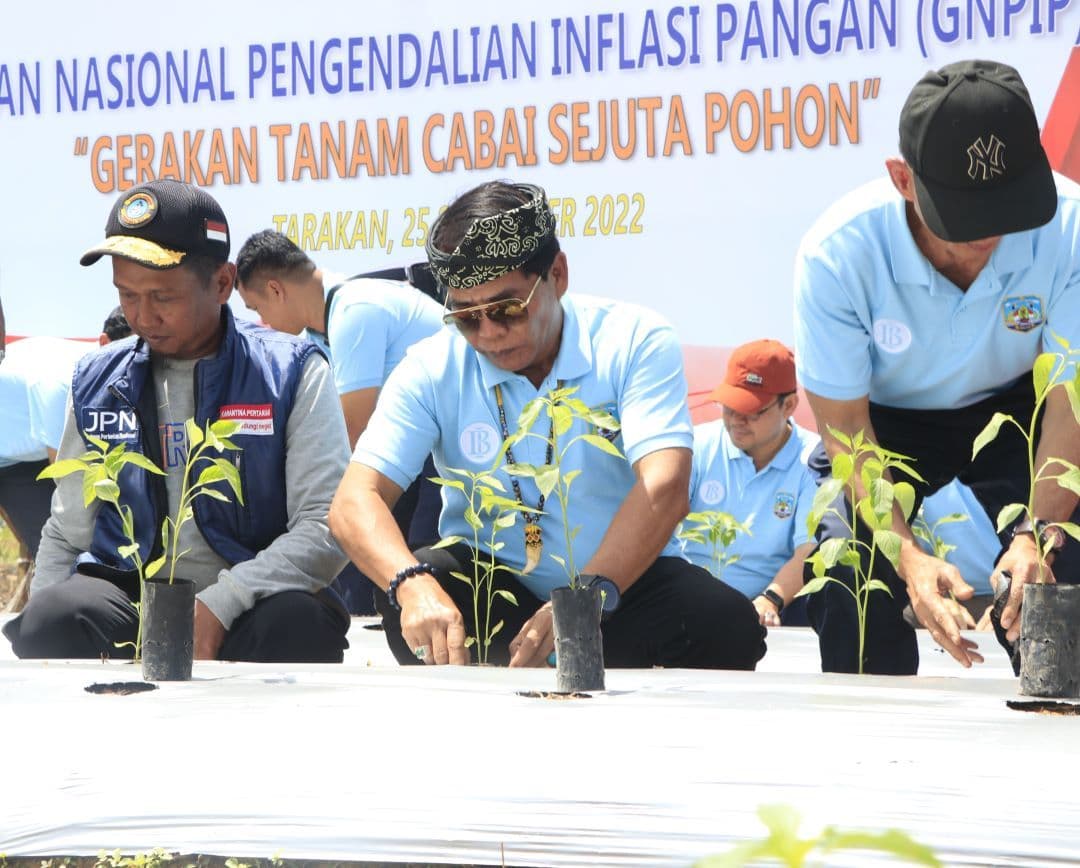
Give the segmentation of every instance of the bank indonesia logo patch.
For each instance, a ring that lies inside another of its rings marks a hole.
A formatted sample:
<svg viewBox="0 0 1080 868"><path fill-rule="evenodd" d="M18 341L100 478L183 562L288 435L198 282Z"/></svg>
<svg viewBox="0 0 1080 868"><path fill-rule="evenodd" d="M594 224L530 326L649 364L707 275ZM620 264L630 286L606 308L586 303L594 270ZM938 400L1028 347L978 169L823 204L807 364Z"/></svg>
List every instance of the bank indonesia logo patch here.
<svg viewBox="0 0 1080 868"><path fill-rule="evenodd" d="M459 437L459 444L463 454L472 462L476 464L485 464L493 460L501 445L501 436L492 424L481 422L468 424Z"/></svg>
<svg viewBox="0 0 1080 868"><path fill-rule="evenodd" d="M1027 332L1042 324L1044 320L1041 298L1033 295L1006 298L1003 304L1004 323L1008 329L1019 332Z"/></svg>
<svg viewBox="0 0 1080 868"><path fill-rule="evenodd" d="M897 320L889 319L876 320L873 326L873 335L875 343L880 349L891 354L896 354L906 351L912 343L912 333L906 324Z"/></svg>
<svg viewBox="0 0 1080 868"><path fill-rule="evenodd" d="M708 480L699 488L699 495L702 502L707 505L712 506L718 504L723 500L725 493L725 489L723 484L716 480Z"/></svg>
<svg viewBox="0 0 1080 868"><path fill-rule="evenodd" d="M137 441L139 434L137 417L134 410L119 410L84 407L81 412L81 425L83 434L107 441Z"/></svg>
<svg viewBox="0 0 1080 868"><path fill-rule="evenodd" d="M776 495L773 510L775 516L781 519L787 519L793 515L795 507L795 497L791 493L783 492L778 492Z"/></svg>

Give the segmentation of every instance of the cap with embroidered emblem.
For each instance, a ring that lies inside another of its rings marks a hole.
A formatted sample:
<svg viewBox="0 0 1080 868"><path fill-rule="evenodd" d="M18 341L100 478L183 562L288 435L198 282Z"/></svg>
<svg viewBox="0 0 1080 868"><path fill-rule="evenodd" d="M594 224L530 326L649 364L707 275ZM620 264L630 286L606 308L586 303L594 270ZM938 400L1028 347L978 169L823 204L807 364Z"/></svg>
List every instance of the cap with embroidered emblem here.
<svg viewBox="0 0 1080 868"><path fill-rule="evenodd" d="M900 151L914 174L916 197L922 218L932 233L949 242L972 241L1035 228L1051 220L1057 208L1057 195L1051 167L1041 143L1038 122L1027 90L1017 70L1010 66L984 59L953 63L925 75L913 88L900 112Z"/></svg>
<svg viewBox="0 0 1080 868"><path fill-rule="evenodd" d="M83 266L91 265L105 255L123 257L148 268L167 269L182 265L188 255L204 256L214 261L227 262L230 250L228 225L222 207L211 195L199 187L172 180L161 179L133 188L120 196L111 209L105 230L105 240L85 252L79 261Z"/></svg>
<svg viewBox="0 0 1080 868"><path fill-rule="evenodd" d="M770 339L762 339L738 346L729 357L724 381L710 394L711 398L738 413L748 414L758 412L780 395L795 392L797 387L793 352L781 342Z"/></svg>

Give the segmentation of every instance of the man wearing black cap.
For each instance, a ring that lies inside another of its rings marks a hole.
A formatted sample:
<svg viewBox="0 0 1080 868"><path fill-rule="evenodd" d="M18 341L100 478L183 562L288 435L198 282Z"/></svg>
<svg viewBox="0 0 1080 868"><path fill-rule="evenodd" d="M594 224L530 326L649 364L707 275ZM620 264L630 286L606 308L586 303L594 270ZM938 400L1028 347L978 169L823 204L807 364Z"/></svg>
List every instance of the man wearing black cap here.
<svg viewBox="0 0 1080 868"><path fill-rule="evenodd" d="M329 536L325 513L347 460L347 440L326 361L310 343L234 319L227 305L236 270L229 262L229 228L219 204L200 188L171 181L154 181L123 194L110 212L104 241L87 251L80 261L87 266L108 254L123 311L138 339L116 342L86 357L73 374L71 405L58 457L74 458L89 448L91 436L147 456L166 473L161 478L132 467L121 476L120 500L130 506L144 563L158 556L162 518L177 513L188 446L185 423L230 418L240 424L233 437L244 499L199 497L181 535L179 574L196 581L195 656L200 659L340 662L349 621L337 601L323 590L346 560ZM136 630L134 564L118 553L127 542L114 509L84 508L79 473L60 479L42 541L27 608L4 629L19 657L93 657L124 654L115 644L133 640Z"/></svg>
<svg viewBox="0 0 1080 868"><path fill-rule="evenodd" d="M692 436L680 347L670 326L650 311L620 302L568 295L568 261L557 240L555 219L543 190L534 185L493 182L472 189L454 201L433 225L426 250L434 273L446 292L445 322L453 326L417 343L390 375L331 507L331 529L353 560L377 585L376 600L389 644L399 663L462 664L470 658L465 637L478 635L472 592L455 574L472 574L471 562L495 553L473 551L467 543L410 552L389 510L420 471L430 452L441 477L453 477L455 468L489 472L527 514L500 534L498 557L516 576L498 569L496 583L513 598L495 597L490 622L504 625L491 642L489 661L514 666L543 666L554 648L550 592L568 581L563 564L574 564L581 583L605 590L604 656L607 666L752 669L764 652L764 633L750 600L682 558L671 532L687 512ZM527 402L561 388L576 388L574 398L618 417L619 430L596 429L577 419L560 431L561 469L574 483L565 523L555 494L547 499L532 479L519 479L506 471L515 461L551 465L554 456L539 439L529 438L500 453ZM445 486L439 528L444 538L472 539L473 508L463 490ZM605 436L619 450L614 454L586 444L581 436Z"/></svg>
<svg viewBox="0 0 1080 868"><path fill-rule="evenodd" d="M997 411L1010 414L1025 426L1033 407L1032 367L1037 353L1060 351L1057 336L1080 348L1080 205L1076 185L1051 173L1029 95L1016 69L991 61L953 63L922 78L908 96L900 117L900 157L885 160L889 178L858 189L834 205L803 238L796 264L796 355L800 376L830 457L844 448L827 434L828 425L850 434L860 430L888 449L910 456L926 484L915 483L918 500L956 478L969 485L995 524L1004 504L1028 501L1027 445L1010 425L972 461L972 442ZM963 601L973 593L953 566L922 552L901 516L893 517L902 540L898 574L886 565L881 572L893 594L871 593L864 671L886 674L913 674L919 665L915 635L901 615L909 599L917 617L940 645L965 667L982 660L975 644L959 633L964 619L950 594ZM1022 585L1033 580L1038 567L1034 533L1051 533L1056 546L1066 535L1041 523L1068 521L1077 498L1052 482L1036 488L1036 522L1004 529L998 572L1012 573L1012 590L1001 620L1011 642L1019 635ZM807 609L818 634L825 671L857 671L857 620L849 591L832 584L811 598ZM1052 456L1080 461L1080 436L1064 388L1052 391L1044 415L1035 466ZM829 466L823 449L815 465L824 474ZM828 525L818 537L836 536L842 529Z"/></svg>

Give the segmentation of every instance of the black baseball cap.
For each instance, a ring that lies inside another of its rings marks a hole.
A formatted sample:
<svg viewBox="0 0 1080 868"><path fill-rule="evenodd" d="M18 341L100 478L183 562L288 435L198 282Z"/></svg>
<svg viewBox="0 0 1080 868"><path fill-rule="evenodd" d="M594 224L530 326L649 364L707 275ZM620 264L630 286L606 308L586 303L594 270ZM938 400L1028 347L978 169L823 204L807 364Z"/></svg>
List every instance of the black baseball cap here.
<svg viewBox="0 0 1080 868"><path fill-rule="evenodd" d="M900 114L900 151L914 173L916 196L924 221L933 233L946 241L964 242L1031 229L1047 223L1057 211L1057 195L1051 167L1041 143L1039 127L1029 94L1016 68L992 61L972 60L950 64L924 76L911 91Z"/></svg>
<svg viewBox="0 0 1080 868"><path fill-rule="evenodd" d="M85 252L79 262L84 266L92 265L104 255L119 256L149 268L168 269L182 265L187 254L201 255L223 263L228 260L230 250L228 225L224 213L216 200L200 187L162 178L139 186L123 193L111 209L105 230L105 240Z"/></svg>

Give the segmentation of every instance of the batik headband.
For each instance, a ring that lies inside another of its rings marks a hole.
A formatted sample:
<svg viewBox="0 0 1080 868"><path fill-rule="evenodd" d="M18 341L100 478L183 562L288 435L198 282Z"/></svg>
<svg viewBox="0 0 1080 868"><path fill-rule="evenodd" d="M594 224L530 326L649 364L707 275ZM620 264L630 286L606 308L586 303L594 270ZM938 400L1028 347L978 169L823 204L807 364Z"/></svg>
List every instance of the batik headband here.
<svg viewBox="0 0 1080 868"><path fill-rule="evenodd" d="M529 194L528 201L510 210L476 219L454 251L446 252L435 247L433 242L442 221L442 215L435 221L427 238L426 251L432 271L442 286L452 289L470 289L495 279L518 268L536 256L555 235L556 222L543 189L532 184L514 184L514 188Z"/></svg>

